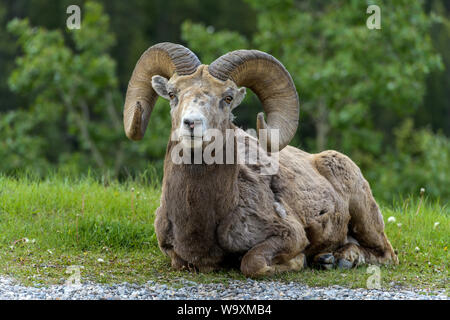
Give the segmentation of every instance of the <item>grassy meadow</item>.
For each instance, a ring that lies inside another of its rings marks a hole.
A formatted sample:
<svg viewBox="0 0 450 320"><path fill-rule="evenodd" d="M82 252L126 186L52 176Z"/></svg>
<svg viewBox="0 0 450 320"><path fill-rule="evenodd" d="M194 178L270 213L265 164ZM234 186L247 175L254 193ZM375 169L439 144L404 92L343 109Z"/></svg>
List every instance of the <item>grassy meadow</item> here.
<svg viewBox="0 0 450 320"><path fill-rule="evenodd" d="M172 271L170 267L170 260L159 251L153 225L155 209L159 206L160 186L139 180L122 183L114 181L107 182L88 177L73 180L55 175L43 181L29 177L13 178L0 176L0 274L11 276L26 284L46 284L62 283L68 278L67 267L73 265L81 266L81 282L88 280L107 283L130 282L143 283L149 280L156 280L177 285L177 279L182 278L203 282L225 282L231 279L245 279L238 270L227 270L205 274ZM399 200L391 205L381 205L388 236L399 255L400 266L381 267L382 287L387 288L394 286L417 287L426 289L449 288L450 209L447 204L427 200L426 194L420 201L420 195ZM298 281L312 286L343 285L349 287L365 287L369 275L365 266L354 270L335 270L327 271L307 269L303 271L276 275L269 278L284 281Z"/></svg>

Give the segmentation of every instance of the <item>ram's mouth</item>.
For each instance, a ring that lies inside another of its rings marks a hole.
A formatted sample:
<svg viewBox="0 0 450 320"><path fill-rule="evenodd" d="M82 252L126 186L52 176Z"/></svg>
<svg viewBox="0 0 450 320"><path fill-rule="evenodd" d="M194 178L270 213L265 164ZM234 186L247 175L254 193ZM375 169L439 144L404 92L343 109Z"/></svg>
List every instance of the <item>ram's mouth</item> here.
<svg viewBox="0 0 450 320"><path fill-rule="evenodd" d="M201 136L186 135L182 135L180 138L179 142L186 148L196 149L204 147L203 146L203 137Z"/></svg>

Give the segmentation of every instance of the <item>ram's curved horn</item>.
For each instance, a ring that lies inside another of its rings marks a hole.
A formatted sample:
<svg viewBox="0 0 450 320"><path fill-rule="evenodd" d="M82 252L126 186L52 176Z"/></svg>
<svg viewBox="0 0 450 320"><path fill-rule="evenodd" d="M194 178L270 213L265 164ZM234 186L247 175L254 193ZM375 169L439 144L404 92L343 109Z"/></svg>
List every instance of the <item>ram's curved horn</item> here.
<svg viewBox="0 0 450 320"><path fill-rule="evenodd" d="M215 60L208 68L210 74L215 77L223 81L230 79L235 82L237 86L244 86L249 88L256 93L262 103L264 111L267 115L267 123L265 122L263 113L259 113L257 117L257 128L258 136L260 129L279 129L279 149L270 143L270 134L268 134L267 141L267 147L268 151L276 149L280 150L286 146L292 139L298 126L299 114L299 101L297 92L291 76L282 64L274 57L266 53L255 50L237 50L228 53Z"/></svg>
<svg viewBox="0 0 450 320"><path fill-rule="evenodd" d="M195 54L186 47L176 44L166 42L157 44L151 47L144 52L135 67L128 85L124 108L124 124L125 132L128 138L134 140L140 140L144 135L152 111L157 98L157 93L153 90L151 82L154 75L159 75L170 79L175 72L179 75L188 75L194 73L201 63Z"/></svg>

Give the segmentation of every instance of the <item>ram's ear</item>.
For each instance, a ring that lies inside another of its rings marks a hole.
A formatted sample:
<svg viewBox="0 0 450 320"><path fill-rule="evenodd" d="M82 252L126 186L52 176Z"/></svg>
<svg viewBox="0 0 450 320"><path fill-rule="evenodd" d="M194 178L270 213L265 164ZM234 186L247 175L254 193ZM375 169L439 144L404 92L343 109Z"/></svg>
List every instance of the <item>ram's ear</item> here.
<svg viewBox="0 0 450 320"><path fill-rule="evenodd" d="M167 89L168 80L162 76L156 75L152 77L152 86L158 95L166 99L169 99L169 97Z"/></svg>
<svg viewBox="0 0 450 320"><path fill-rule="evenodd" d="M244 87L240 87L242 88L239 88L234 98L233 105L232 109L233 109L240 105L240 104L243 100L245 98L246 92L246 88Z"/></svg>

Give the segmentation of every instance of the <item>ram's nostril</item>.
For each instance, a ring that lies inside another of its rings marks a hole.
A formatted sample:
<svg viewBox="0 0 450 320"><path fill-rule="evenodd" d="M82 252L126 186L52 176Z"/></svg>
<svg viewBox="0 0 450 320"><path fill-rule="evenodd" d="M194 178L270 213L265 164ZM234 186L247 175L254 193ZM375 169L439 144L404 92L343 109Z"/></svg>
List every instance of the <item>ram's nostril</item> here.
<svg viewBox="0 0 450 320"><path fill-rule="evenodd" d="M188 126L194 125L194 121L192 121L189 119L185 118L183 121L184 124Z"/></svg>
<svg viewBox="0 0 450 320"><path fill-rule="evenodd" d="M183 121L184 124L192 130L193 129L197 126L201 126L203 124L203 120L198 118L184 118Z"/></svg>

